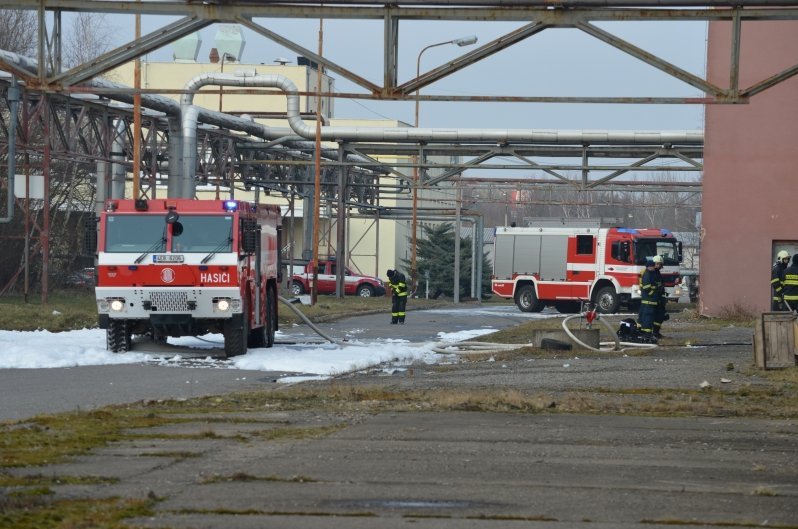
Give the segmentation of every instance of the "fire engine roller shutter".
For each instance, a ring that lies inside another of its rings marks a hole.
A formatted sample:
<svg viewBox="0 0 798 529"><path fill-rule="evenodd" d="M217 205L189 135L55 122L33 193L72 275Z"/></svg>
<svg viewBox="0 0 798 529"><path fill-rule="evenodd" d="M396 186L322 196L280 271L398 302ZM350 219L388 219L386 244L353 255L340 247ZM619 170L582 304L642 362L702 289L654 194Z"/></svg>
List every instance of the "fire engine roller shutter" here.
<svg viewBox="0 0 798 529"><path fill-rule="evenodd" d="M550 235L542 238L540 254L540 277L544 280L566 280L566 275L567 253L568 239L568 235Z"/></svg>
<svg viewBox="0 0 798 529"><path fill-rule="evenodd" d="M510 278L512 274L513 270L514 246L515 236L508 235L497 233L495 244L494 269L494 275L498 278Z"/></svg>
<svg viewBox="0 0 798 529"><path fill-rule="evenodd" d="M510 277L514 271L521 274L531 274L539 272L540 262L540 255L541 237L538 235L521 235L519 236L513 236L514 242L514 252L511 273L507 275Z"/></svg>

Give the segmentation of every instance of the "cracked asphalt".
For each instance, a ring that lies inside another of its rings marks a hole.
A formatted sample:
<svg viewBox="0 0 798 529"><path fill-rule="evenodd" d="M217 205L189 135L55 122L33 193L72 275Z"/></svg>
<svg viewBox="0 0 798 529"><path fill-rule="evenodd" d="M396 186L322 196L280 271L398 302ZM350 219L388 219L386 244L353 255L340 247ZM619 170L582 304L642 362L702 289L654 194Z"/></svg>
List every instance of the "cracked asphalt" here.
<svg viewBox="0 0 798 529"><path fill-rule="evenodd" d="M185 416L186 423L140 431L148 436L115 443L64 464L12 471L22 474L105 476L115 479L110 483L55 486L55 498L158 497L154 516L127 521L133 526L159 528L443 528L639 528L745 526L798 527L798 424L797 420L707 416L689 417L567 414L551 411L508 413L453 411L437 412L299 411L241 410L233 420L210 413ZM398 390L473 390L503 388L548 395L579 394L598 387L696 390L704 380L721 392L770 383L751 368L750 328L730 326L703 331L676 318L666 328L672 343L706 344L701 346L663 348L641 354L581 355L576 351L531 358L448 363L444 366L399 364L345 375L334 384L371 385ZM503 329L528 316L467 307L410 313L405 327L390 326L385 315L363 316L325 325L340 336L359 328L359 337L400 331L411 340L434 340L439 332L485 325ZM132 385L146 378L163 376L155 366L117 366ZM268 434L276 429L327 432L317 436L277 439ZM254 389L275 387L268 374L261 373L245 385ZM101 370L74 368L89 378L71 381L83 385ZM39 388L41 399L48 399L48 388ZM310 387L331 382L308 382Z"/></svg>

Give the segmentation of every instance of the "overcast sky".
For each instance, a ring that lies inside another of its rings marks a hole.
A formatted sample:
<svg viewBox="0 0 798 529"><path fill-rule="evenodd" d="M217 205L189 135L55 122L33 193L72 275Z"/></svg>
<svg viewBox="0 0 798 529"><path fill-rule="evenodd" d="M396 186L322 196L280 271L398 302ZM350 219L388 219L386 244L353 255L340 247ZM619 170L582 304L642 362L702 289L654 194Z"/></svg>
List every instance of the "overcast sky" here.
<svg viewBox="0 0 798 529"><path fill-rule="evenodd" d="M433 95L624 96L693 97L702 95L699 91L575 29L554 28L543 32L423 89L422 93ZM424 102L421 106L421 127L668 130L690 130L703 128L703 107L699 105L627 105L498 103L440 103ZM706 22L621 22L596 24L702 78L705 72ZM383 21L325 20L324 25L324 56L377 84L383 84ZM418 53L426 45L475 34L480 46L525 24L498 22L446 22L408 21L400 23L399 83L414 78ZM338 99L335 104L335 117L372 118L387 117L413 123L415 103ZM313 51L317 51L319 20L257 19L259 23ZM246 44L241 58L243 62L272 64L277 57L285 57L296 63L296 54L253 32L244 30ZM424 52L421 71L427 71L469 50L448 44ZM108 17L120 38L132 38L134 17L130 16ZM201 31L202 44L197 61L206 62L219 26L213 25ZM174 18L145 16L142 23L144 35L169 22ZM333 74L336 79L336 90L343 92L365 92L347 80ZM170 44L149 56L149 60L171 61L173 48Z"/></svg>

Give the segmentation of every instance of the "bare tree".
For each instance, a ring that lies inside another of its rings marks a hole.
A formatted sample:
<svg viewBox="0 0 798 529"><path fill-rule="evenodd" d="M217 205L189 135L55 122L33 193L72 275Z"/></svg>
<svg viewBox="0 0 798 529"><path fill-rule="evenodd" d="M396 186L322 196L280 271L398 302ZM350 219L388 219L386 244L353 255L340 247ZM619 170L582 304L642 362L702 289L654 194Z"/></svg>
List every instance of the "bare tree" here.
<svg viewBox="0 0 798 529"><path fill-rule="evenodd" d="M76 13L69 28L69 32L64 41L63 54L64 67L71 68L86 63L109 50L114 37L114 27L109 23L105 14L97 13Z"/></svg>
<svg viewBox="0 0 798 529"><path fill-rule="evenodd" d="M37 35L37 20L34 12L21 10L0 10L0 49L9 51L24 55L33 55L36 49Z"/></svg>

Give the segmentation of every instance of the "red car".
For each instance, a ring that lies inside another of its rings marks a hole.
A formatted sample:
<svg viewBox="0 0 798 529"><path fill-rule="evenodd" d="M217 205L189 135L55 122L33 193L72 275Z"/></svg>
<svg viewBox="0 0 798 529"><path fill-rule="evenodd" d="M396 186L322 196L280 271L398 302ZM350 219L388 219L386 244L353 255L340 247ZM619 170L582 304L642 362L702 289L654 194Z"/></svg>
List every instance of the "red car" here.
<svg viewBox="0 0 798 529"><path fill-rule="evenodd" d="M383 281L376 277L356 274L350 269L345 268L344 295L357 295L362 297L385 296L386 290ZM336 290L336 261L318 261L318 280L317 293L322 294L334 294ZM296 296L310 292L313 277L311 265L307 264L301 273L294 273L291 279L291 293Z"/></svg>

